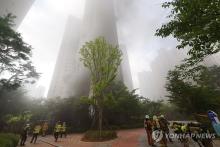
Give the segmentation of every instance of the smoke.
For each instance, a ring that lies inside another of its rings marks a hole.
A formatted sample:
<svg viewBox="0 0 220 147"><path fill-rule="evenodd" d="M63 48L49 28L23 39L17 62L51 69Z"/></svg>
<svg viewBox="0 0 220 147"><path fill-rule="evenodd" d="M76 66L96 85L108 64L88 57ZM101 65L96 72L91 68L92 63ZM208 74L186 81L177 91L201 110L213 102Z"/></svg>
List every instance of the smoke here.
<svg viewBox="0 0 220 147"><path fill-rule="evenodd" d="M167 38L162 38L155 36L156 30L161 27L162 24L167 22L168 20L167 16L169 15L170 11L169 9L164 9L161 7L162 3L169 0L115 0L118 24L119 43L126 45L128 52L130 61L133 80L134 84L134 88L140 88L139 93L144 96L154 100L159 99L164 99L167 94L165 87L167 74L169 70L171 70L177 65L181 63L182 59L187 58L187 50L176 50L177 41L171 36ZM219 62L220 53L213 56L209 57L205 60L204 64L209 66L215 64L219 65L220 61Z"/></svg>
<svg viewBox="0 0 220 147"><path fill-rule="evenodd" d="M152 100L165 99L168 94L165 87L167 81L166 78L169 70L173 70L175 66L181 63L182 61L187 55L185 50L180 50L180 51L174 48L170 50L164 49L159 50L157 57L151 62L150 67L151 65L151 70L149 71L143 71L139 73L140 89L140 93L145 97L152 99Z"/></svg>
<svg viewBox="0 0 220 147"><path fill-rule="evenodd" d="M173 56L167 57L159 52L169 52L166 50L172 50L170 54L174 51L177 41L171 37L164 39L155 36L156 29L160 28L161 25L167 21L167 17L169 13L169 10L166 10L161 7L162 3L166 0L121 0L119 1L115 1L118 22L118 26L119 42L125 45L128 51L130 61L133 80L134 84L134 88L140 88L141 93L150 98L154 99L164 95L164 89L159 87L164 86L166 75L166 71L170 69L171 65L177 64L181 57L176 56L174 60L167 61L169 66L163 61L167 58L173 58ZM156 63L160 64L164 68L155 70L156 67L154 67ZM140 82L143 76L145 77L144 81L142 80L145 84ZM179 54L176 50L174 54ZM151 82L147 81L151 78ZM151 75L146 72L151 72ZM142 74L140 79L140 73ZM151 88L148 87L151 85Z"/></svg>
<svg viewBox="0 0 220 147"><path fill-rule="evenodd" d="M117 31L119 44L124 46L127 50L134 84L134 88L140 88L139 77L138 73L145 71L152 71L152 61L163 64L160 58L156 58L162 49L175 49L176 44L176 40L171 37L166 39L162 39L154 36L156 29L160 27L162 23L167 21L166 17L170 11L161 8L161 4L166 0L114 0L117 24ZM19 29L27 43L30 43L34 49L33 58L34 56L34 62L38 70L42 75L41 79L39 83L48 89L56 59L61 42L67 17L70 13L79 18L82 18L85 7L85 0L62 0L64 1L56 0L37 0L23 22ZM108 6L102 8L102 10L107 9ZM94 0L86 0L90 1L94 2ZM106 2L110 0L102 0ZM104 20L109 19L103 17ZM165 77L167 75L161 75Z"/></svg>

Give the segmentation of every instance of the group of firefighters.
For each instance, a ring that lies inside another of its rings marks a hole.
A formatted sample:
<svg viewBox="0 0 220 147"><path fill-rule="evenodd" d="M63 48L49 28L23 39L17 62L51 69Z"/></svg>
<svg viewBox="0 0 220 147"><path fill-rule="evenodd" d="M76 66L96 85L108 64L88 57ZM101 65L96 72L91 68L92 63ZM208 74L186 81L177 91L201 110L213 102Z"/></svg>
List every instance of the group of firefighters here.
<svg viewBox="0 0 220 147"><path fill-rule="evenodd" d="M36 143L38 137L40 133L41 133L43 137L45 137L47 133L49 126L48 128L48 123L46 122L42 123L44 124L37 123L33 128L32 137L30 143ZM64 122L62 123L59 121L55 124L54 129L54 133L55 143L58 139L60 135L60 138L65 137L67 136L66 127L66 123ZM30 125L28 124L26 124L21 133L21 135L20 146L24 146L28 136L30 128Z"/></svg>
<svg viewBox="0 0 220 147"><path fill-rule="evenodd" d="M150 117L149 115L145 115L144 123L144 127L146 131L147 135L148 144L151 146L155 146L156 142L157 142L153 136L154 132L158 132L162 133L162 136L159 141L162 146L167 147L167 138L171 143L173 142L171 138L170 137L170 131L169 127L170 125L173 130L173 132L178 134L178 133L182 134L187 133L192 133L191 129L189 128L194 128L194 129L197 133L199 132L203 133L208 132L207 128L201 125L196 124L196 127L194 123L188 124L174 122L171 126L168 120L163 115ZM33 128L32 137L30 143L36 143L39 133L40 135L41 132L42 136L46 136L49 127L47 122L42 123L37 123ZM55 125L54 128L54 134L55 142L57 142L58 138L66 137L67 135L66 128L66 124L67 123L58 121ZM30 129L30 125L26 124L21 133L21 137L20 146L24 146L27 138L28 137L28 133ZM191 138L193 139L193 141L197 142L200 147L203 145L206 146L211 147L212 145L212 140L210 139L202 139L200 140L196 138ZM185 147L188 141L185 137L179 140L184 144L184 147Z"/></svg>
<svg viewBox="0 0 220 147"><path fill-rule="evenodd" d="M154 135L154 131L156 132L160 132L162 137L160 138L159 142L163 147L167 147L167 140L168 138L169 142L173 143L173 141L170 137L170 128L172 129L173 133L182 135L183 136L187 134L192 134L192 133L196 134L203 133L209 133L208 127L199 123L192 123L194 122L189 123L173 122L172 125L170 124L168 120L167 121L163 115L157 116L153 116L151 119L148 114L147 116L146 114L144 122L144 127L146 131L147 135L147 138L149 146L155 146L155 142L156 144L158 140L154 140L157 139ZM192 137L192 141L196 142L199 146L200 147L204 146L205 147L213 147L212 140L211 138L200 138ZM189 145L189 139L186 137L178 138L178 140L182 143L184 147L188 147Z"/></svg>
<svg viewBox="0 0 220 147"><path fill-rule="evenodd" d="M167 147L167 143L166 134L169 134L169 122L165 119L164 115L160 115L159 117L155 115L151 119L148 114L147 116L146 114L144 122L144 127L146 131L147 135L148 143L150 146L155 146L155 141L154 141L152 136L153 132L154 131L158 131L156 130L160 131L159 130L163 132L163 137L160 142L163 146ZM168 138L170 142L173 142L171 138Z"/></svg>

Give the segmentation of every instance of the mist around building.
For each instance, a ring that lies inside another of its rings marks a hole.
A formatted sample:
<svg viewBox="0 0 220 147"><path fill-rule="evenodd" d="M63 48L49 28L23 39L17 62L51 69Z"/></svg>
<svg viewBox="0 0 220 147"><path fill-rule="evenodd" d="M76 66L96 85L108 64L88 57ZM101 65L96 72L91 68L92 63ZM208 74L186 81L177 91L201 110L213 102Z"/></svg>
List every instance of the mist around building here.
<svg viewBox="0 0 220 147"><path fill-rule="evenodd" d="M220 111L220 94L219 37L212 28L219 29L219 20L210 18L204 21L201 17L196 18L204 22L205 27L195 23L199 31L193 28L181 29L176 28L187 27L179 23L170 26L169 21L175 19L176 11L171 18L167 18L172 8L162 8L162 5L166 0L156 2L152 0L136 2L132 0L85 0L80 2L76 0L72 2L65 0L64 5L66 9L59 6L60 2L48 0L0 0L0 106L0 147L6 140L1 141L1 138L15 138L7 142L13 142L16 147L20 138L15 134L21 134L26 126L29 132L34 135L35 126L40 126L42 135L55 135L57 127L65 123L65 133L72 135L80 133L83 141L99 141L114 140L117 136L117 131L124 129L128 130L144 128L143 121L149 119L152 123L152 128L155 132L153 122L166 117L168 130L173 131L179 126L195 127L199 130L206 125L206 130L218 136L220 125L218 118ZM50 138L42 137L43 142L49 138L49 143L53 142ZM142 133L138 137L143 139L147 135ZM191 15L186 12L180 12L186 14L184 17ZM143 143L147 144L149 140L144 139ZM190 145L197 141L191 139ZM167 3L173 7L182 7ZM212 26L210 22L214 22L217 24ZM179 146L187 142L181 141ZM43 130L46 124L48 129ZM218 3L215 8L220 8ZM31 147L31 144L26 144Z"/></svg>

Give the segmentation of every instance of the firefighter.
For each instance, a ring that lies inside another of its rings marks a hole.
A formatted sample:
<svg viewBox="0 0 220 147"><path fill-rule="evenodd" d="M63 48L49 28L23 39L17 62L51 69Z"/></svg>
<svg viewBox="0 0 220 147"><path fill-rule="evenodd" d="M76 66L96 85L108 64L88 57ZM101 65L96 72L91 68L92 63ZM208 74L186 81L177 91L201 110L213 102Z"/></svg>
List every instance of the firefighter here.
<svg viewBox="0 0 220 147"><path fill-rule="evenodd" d="M161 115L159 119L159 122L162 130L165 134L166 135L167 135L170 142L172 143L173 142L169 135L170 134L169 125L170 124L167 119L165 119L164 115Z"/></svg>
<svg viewBox="0 0 220 147"><path fill-rule="evenodd" d="M59 135L61 132L61 126L62 128L61 123L60 121L56 123L54 130L54 134L55 142L57 142Z"/></svg>
<svg viewBox="0 0 220 147"><path fill-rule="evenodd" d="M187 134L189 132L189 128L187 124L183 124L181 127L182 134ZM189 140L185 135L182 139L182 144L183 142L184 147L189 147Z"/></svg>
<svg viewBox="0 0 220 147"><path fill-rule="evenodd" d="M156 115L154 115L153 118L153 130L156 131L154 130L159 130L160 128L159 120L158 119Z"/></svg>
<svg viewBox="0 0 220 147"><path fill-rule="evenodd" d="M28 133L30 126L29 124L26 124L23 129L21 133L21 137L20 146L24 146L27 138Z"/></svg>
<svg viewBox="0 0 220 147"><path fill-rule="evenodd" d="M45 122L42 127L42 136L46 136L46 133L48 129L48 124L49 123Z"/></svg>
<svg viewBox="0 0 220 147"><path fill-rule="evenodd" d="M41 126L38 124L34 127L33 134L30 144L31 142L32 144L34 140L34 143L36 143L38 136L41 130Z"/></svg>
<svg viewBox="0 0 220 147"><path fill-rule="evenodd" d="M165 119L163 115L161 115L158 120L159 122L161 132L162 130L163 135L162 139L160 143L164 146L167 147L167 143L166 134L170 135L169 134L169 127L168 129L169 122Z"/></svg>
<svg viewBox="0 0 220 147"><path fill-rule="evenodd" d="M60 137L62 138L63 134L66 139L67 134L66 131L66 123L64 121L61 127Z"/></svg>
<svg viewBox="0 0 220 147"><path fill-rule="evenodd" d="M146 131L148 140L148 144L151 146L155 146L154 145L152 137L152 123L150 119L149 115L146 115L144 121L144 127Z"/></svg>

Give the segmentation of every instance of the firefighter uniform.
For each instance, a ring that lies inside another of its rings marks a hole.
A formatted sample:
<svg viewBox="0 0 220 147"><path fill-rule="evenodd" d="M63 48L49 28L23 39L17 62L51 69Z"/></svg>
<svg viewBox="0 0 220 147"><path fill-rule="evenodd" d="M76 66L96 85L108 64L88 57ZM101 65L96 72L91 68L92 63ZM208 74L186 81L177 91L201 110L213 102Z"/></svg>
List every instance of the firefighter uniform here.
<svg viewBox="0 0 220 147"><path fill-rule="evenodd" d="M61 132L62 125L59 123L58 122L55 126L54 130L54 134L55 142L57 142L59 135Z"/></svg>
<svg viewBox="0 0 220 147"><path fill-rule="evenodd" d="M147 135L148 144L151 146L153 146L152 131L152 123L148 115L146 115L145 118L144 123L144 127L146 131Z"/></svg>
<svg viewBox="0 0 220 147"><path fill-rule="evenodd" d="M33 133L33 135L30 143L33 143L33 140L35 144L37 140L37 138L41 130L41 126L40 125L36 125L34 128Z"/></svg>
<svg viewBox="0 0 220 147"><path fill-rule="evenodd" d="M27 138L29 127L30 127L28 123L23 129L21 133L21 137L20 146L24 146Z"/></svg>
<svg viewBox="0 0 220 147"><path fill-rule="evenodd" d="M65 138L67 136L66 131L66 123L64 121L61 127L61 133L60 134L61 138L62 138L63 134Z"/></svg>

